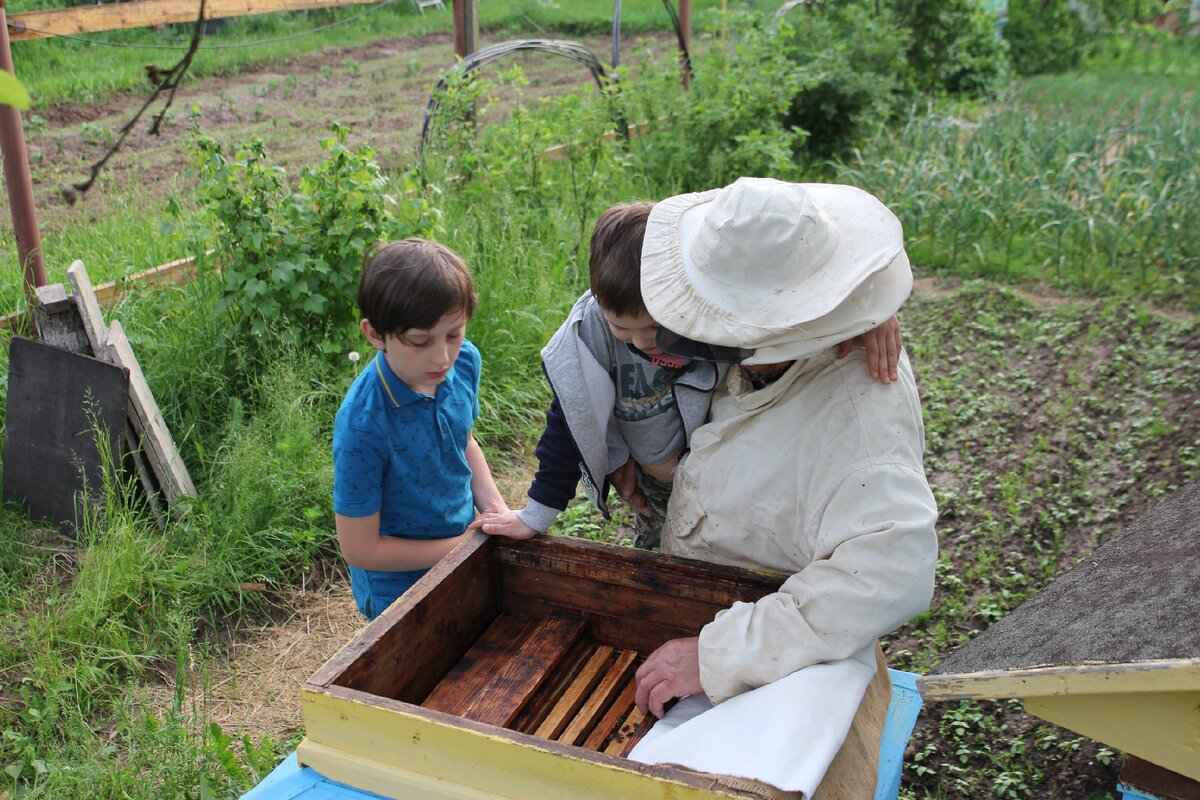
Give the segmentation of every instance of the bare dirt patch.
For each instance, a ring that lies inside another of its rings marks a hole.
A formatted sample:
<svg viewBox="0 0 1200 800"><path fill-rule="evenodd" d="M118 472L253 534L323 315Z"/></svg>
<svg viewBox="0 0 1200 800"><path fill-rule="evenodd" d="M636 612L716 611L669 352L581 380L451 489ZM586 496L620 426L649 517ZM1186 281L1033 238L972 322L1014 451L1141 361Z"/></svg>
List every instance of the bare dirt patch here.
<svg viewBox="0 0 1200 800"><path fill-rule="evenodd" d="M356 635L365 622L356 609L345 576L334 576L329 580L308 587L288 588L279 599L282 608L273 619L254 627L243 627L226 633L232 641L224 658L203 668L191 671L187 677L187 695L191 704L204 711L194 718L217 723L226 733L240 738L243 734L256 743L267 735L277 742L289 742L302 728L300 689L309 676ZM150 702L159 709L170 708L177 693L173 674L147 690Z"/></svg>
<svg viewBox="0 0 1200 800"><path fill-rule="evenodd" d="M216 722L224 732L239 738L247 735L255 744L266 736L279 743L291 742L303 729L300 688L313 673L356 635L367 622L357 610L343 565L339 563L321 563L304 584L287 588L272 600L275 608L269 618L220 632L219 639L226 643L219 659L203 665L199 659L187 673L185 693L191 706L203 712L194 715L193 722ZM522 499L533 471L532 459L528 456L520 463L505 467L494 475L503 495L514 505ZM173 706L177 693L176 676L173 671L163 671L158 682L146 688L148 703L163 712Z"/></svg>

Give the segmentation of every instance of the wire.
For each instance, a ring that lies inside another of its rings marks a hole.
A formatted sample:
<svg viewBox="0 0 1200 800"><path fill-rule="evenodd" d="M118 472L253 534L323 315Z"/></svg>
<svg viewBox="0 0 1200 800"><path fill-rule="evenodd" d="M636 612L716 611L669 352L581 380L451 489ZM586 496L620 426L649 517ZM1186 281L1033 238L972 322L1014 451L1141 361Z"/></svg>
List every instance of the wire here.
<svg viewBox="0 0 1200 800"><path fill-rule="evenodd" d="M670 18L673 27L675 31L680 49L683 55L685 69L689 79L694 78L694 73L691 56L680 21L675 9L670 0L663 0L663 4Z"/></svg>
<svg viewBox="0 0 1200 800"><path fill-rule="evenodd" d="M229 44L218 44L199 47L200 50L239 49L292 40L339 27L355 21L384 7L399 1L397 0L384 0L351 17L309 30L285 36L255 41ZM94 45L135 49L164 50L188 50L188 46L178 45L134 44L97 40L66 34L57 34L26 27L23 30L53 38L81 42Z"/></svg>
<svg viewBox="0 0 1200 800"><path fill-rule="evenodd" d="M514 52L529 50L545 52L565 57L587 67L598 87L602 90L613 80L602 64L592 52L580 43L571 40L537 39L521 39L497 43L470 54L448 70L466 76ZM424 147L429 137L433 118L439 106L439 98L447 87L447 78L443 76L430 94L426 107L418 147L418 156L423 157ZM618 128L622 129L623 121L618 120Z"/></svg>
<svg viewBox="0 0 1200 800"><path fill-rule="evenodd" d="M543 37L552 38L550 33L540 26L536 21L531 18L511 0L507 0L508 4L515 12L540 33Z"/></svg>

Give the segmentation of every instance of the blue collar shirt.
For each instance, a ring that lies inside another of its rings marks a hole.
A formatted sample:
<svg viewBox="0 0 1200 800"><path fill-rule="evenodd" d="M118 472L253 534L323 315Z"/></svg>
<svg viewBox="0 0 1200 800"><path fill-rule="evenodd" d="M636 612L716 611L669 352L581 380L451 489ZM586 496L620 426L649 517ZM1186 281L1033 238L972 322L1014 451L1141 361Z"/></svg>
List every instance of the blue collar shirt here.
<svg viewBox="0 0 1200 800"><path fill-rule="evenodd" d="M334 511L342 516L359 517L380 513L380 534L405 538L444 538L461 534L474 518L472 474L465 455L472 426L479 413L478 395L482 361L477 347L465 340L455 363L432 397L415 391L393 374L380 351L355 380L336 415L333 436L334 484ZM363 584L388 584L398 596L424 572L384 573L350 568L357 600ZM376 615L391 602L380 595L368 610L360 607L369 618ZM365 594L380 594L373 589Z"/></svg>

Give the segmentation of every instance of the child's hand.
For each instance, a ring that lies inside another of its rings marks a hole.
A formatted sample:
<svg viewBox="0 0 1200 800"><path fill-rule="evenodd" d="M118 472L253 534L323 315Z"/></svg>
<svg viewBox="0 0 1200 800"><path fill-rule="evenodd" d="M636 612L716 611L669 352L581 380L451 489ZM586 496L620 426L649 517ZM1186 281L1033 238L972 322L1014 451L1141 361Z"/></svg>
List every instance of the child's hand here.
<svg viewBox="0 0 1200 800"><path fill-rule="evenodd" d="M646 503L644 495L637 489L636 480L635 462L631 457L620 467L608 475L609 482L613 485L621 499L627 503L634 511L644 516L649 516L651 512Z"/></svg>
<svg viewBox="0 0 1200 800"><path fill-rule="evenodd" d="M507 510L494 512L490 510L470 524L467 529L478 529L488 535L497 535L519 540L526 540L538 535L538 531L531 528L520 519L515 511Z"/></svg>
<svg viewBox="0 0 1200 800"><path fill-rule="evenodd" d="M897 317L893 315L890 319L874 329L839 344L837 354L838 359L847 356L855 345L867 349L868 367L872 378L878 379L881 383L888 384L898 380L897 366L901 347L901 330Z"/></svg>

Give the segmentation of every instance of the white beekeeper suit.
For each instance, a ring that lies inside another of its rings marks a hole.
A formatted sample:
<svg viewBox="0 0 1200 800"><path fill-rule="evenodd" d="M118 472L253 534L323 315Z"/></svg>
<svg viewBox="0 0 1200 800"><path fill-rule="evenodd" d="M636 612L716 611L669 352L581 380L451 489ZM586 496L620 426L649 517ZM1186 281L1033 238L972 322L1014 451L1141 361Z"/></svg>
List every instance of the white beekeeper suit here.
<svg viewBox="0 0 1200 800"><path fill-rule="evenodd" d="M916 386L907 357L900 357L898 383L886 387L869 378L860 355L838 361L831 347L887 320L907 297L912 283L898 219L874 197L853 187L743 178L724 190L668 198L652 211L642 255L642 291L649 312L664 328L693 340L753 353L742 364L790 365L769 384L756 389L745 370L735 369L714 398L710 422L694 433L690 452L677 470L663 537L664 552L728 564L792 574L779 591L752 603L736 603L703 628L699 640L700 680L707 698L685 698L631 754L635 759L757 779L811 797L841 746L869 683L876 678L876 639L929 606L936 562L936 506L922 468L923 430Z"/></svg>

